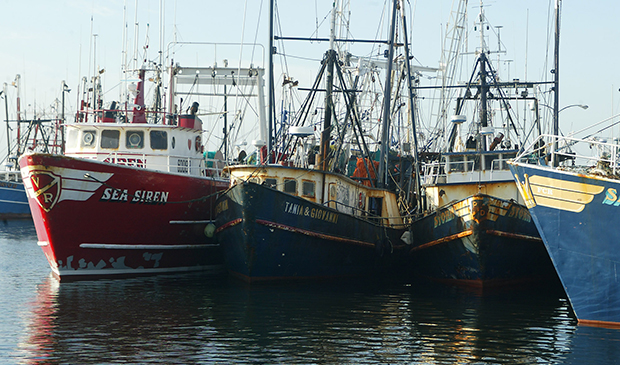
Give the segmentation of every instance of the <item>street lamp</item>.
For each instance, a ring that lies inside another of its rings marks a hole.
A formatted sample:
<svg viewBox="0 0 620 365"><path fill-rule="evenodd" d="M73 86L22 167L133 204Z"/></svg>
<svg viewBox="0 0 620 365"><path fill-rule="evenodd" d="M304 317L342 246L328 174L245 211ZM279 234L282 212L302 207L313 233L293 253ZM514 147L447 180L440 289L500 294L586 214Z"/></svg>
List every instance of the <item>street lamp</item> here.
<svg viewBox="0 0 620 365"><path fill-rule="evenodd" d="M566 109L573 107L579 107L585 110L589 108L589 106L585 104L572 104L561 108L559 111L560 112ZM553 109L553 107L545 104L535 103L531 103L530 108L531 110L535 110L536 106L537 105L546 107L550 109Z"/></svg>
<svg viewBox="0 0 620 365"><path fill-rule="evenodd" d="M560 109L559 108L559 113L560 112L571 107L579 107L585 110L589 108L589 106L584 104L573 104L564 107Z"/></svg>
<svg viewBox="0 0 620 365"><path fill-rule="evenodd" d="M538 132L540 136L542 133L541 127L539 119L539 110L538 106L543 106L555 111L554 107L544 104L539 104L536 98L530 105L530 109L536 113L536 124L538 128ZM590 107L585 104L572 104L563 107L558 110L557 114L562 111L569 108L574 107L578 107L584 110L588 109ZM554 129L555 141L552 148L552 155L557 149L557 135L559 135L559 123L554 125ZM557 166L557 162L554 158L553 166Z"/></svg>

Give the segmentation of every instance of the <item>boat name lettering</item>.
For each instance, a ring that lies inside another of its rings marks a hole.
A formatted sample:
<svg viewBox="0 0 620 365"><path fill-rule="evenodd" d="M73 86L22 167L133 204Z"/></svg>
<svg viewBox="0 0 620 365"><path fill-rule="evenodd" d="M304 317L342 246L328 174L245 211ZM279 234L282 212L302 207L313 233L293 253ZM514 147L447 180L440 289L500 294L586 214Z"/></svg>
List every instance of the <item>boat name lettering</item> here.
<svg viewBox="0 0 620 365"><path fill-rule="evenodd" d="M547 195L554 195L553 193L553 189L545 187L538 186L537 189L538 192Z"/></svg>
<svg viewBox="0 0 620 365"><path fill-rule="evenodd" d="M317 219L322 220L333 223L337 223L338 218L338 214L325 210L321 209L313 208L311 210L310 208L309 217Z"/></svg>
<svg viewBox="0 0 620 365"><path fill-rule="evenodd" d="M18 187L15 183L1 182L0 183L0 187L5 187L14 189Z"/></svg>
<svg viewBox="0 0 620 365"><path fill-rule="evenodd" d="M284 211L289 214L302 215L312 218L327 221L333 223L337 223L338 218L338 214L326 210L314 208L304 207L303 205L287 202L285 204Z"/></svg>
<svg viewBox="0 0 620 365"><path fill-rule="evenodd" d="M215 210L216 214L218 214L222 212L227 210L228 208L228 200L221 201L223 202L218 203Z"/></svg>
<svg viewBox="0 0 620 365"><path fill-rule="evenodd" d="M616 189L612 188L608 188L606 192L605 193L605 198L602 203L608 205L619 206L620 204L620 199L618 199L618 194Z"/></svg>
<svg viewBox="0 0 620 365"><path fill-rule="evenodd" d="M104 162L111 163L120 165L131 166L141 168L146 168L146 161L142 159L138 158L127 158L111 157L107 157L107 158L102 161Z"/></svg>
<svg viewBox="0 0 620 365"><path fill-rule="evenodd" d="M434 218L434 226L435 228L443 224L453 220L455 216L453 212L449 210L445 210L443 211L438 213Z"/></svg>
<svg viewBox="0 0 620 365"><path fill-rule="evenodd" d="M169 192L161 191L150 191L136 190L133 194L129 194L128 189L122 189L106 188L103 192L100 201L123 202L139 203L156 204L165 204L168 200Z"/></svg>
<svg viewBox="0 0 620 365"><path fill-rule="evenodd" d="M303 206L299 204L289 203L291 202L285 202L286 205L284 210L287 213L298 215L303 215ZM307 207L306 210L308 209Z"/></svg>
<svg viewBox="0 0 620 365"><path fill-rule="evenodd" d="M519 206L513 205L510 210L507 217L519 219L527 222L531 222L531 216L526 208Z"/></svg>

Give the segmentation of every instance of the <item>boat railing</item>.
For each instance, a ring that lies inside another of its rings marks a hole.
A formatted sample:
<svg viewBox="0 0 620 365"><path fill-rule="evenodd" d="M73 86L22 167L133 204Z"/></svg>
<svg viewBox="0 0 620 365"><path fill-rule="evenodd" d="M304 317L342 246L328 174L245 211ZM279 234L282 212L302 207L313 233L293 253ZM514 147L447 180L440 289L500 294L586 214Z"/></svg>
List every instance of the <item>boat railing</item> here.
<svg viewBox="0 0 620 365"><path fill-rule="evenodd" d="M620 157L620 145L618 140L614 138L613 143L609 143L607 139L598 137L580 138L565 136L541 135L538 139L533 142L516 157L515 160L534 164L552 166L554 164L560 168L567 169L597 169L599 173L616 175L620 169L619 161Z"/></svg>
<svg viewBox="0 0 620 365"><path fill-rule="evenodd" d="M20 171L2 171L0 174L0 180L10 182L21 182L22 180Z"/></svg>
<svg viewBox="0 0 620 365"><path fill-rule="evenodd" d="M144 109L140 110L134 110L135 105L131 104L127 104L123 107L115 108L85 109L77 111L75 118L75 123L130 123L135 113L144 115L149 124L154 124L175 125L177 122L177 114L171 114L165 111L160 111Z"/></svg>
<svg viewBox="0 0 620 365"><path fill-rule="evenodd" d="M446 176L445 171L446 163L438 161L433 161L429 163L425 163L422 168L422 183L425 185L432 185L436 184L440 182L440 177L444 177L444 181Z"/></svg>
<svg viewBox="0 0 620 365"><path fill-rule="evenodd" d="M186 174L193 176L199 176L220 177L224 166L224 162L217 159L206 159L206 164L202 158L198 158L185 156L160 156L168 158L149 158L147 164L147 157L152 155L142 154L133 154L129 156L125 154L114 151L107 154L102 161L115 164L140 168L146 168L155 170Z"/></svg>
<svg viewBox="0 0 620 365"><path fill-rule="evenodd" d="M422 183L426 185L431 185L449 182L449 176L453 176L460 181L476 181L480 180L480 174L485 174L486 178L493 179L495 178L504 179L509 170L507 163L515 156L516 152L512 150L510 151L491 151L472 154L472 153L460 155L449 155L441 161L434 161L424 164L422 170Z"/></svg>
<svg viewBox="0 0 620 365"><path fill-rule="evenodd" d="M355 216L359 218L379 224L383 226L405 228L406 226L402 216L395 217L391 217L379 216L372 213L367 210L352 206L336 200L328 200L323 203L323 205L329 207L329 203L333 203L337 206L341 206L350 210L357 213ZM389 223L394 220L399 220L404 223L396 224ZM341 211L337 207L336 210Z"/></svg>

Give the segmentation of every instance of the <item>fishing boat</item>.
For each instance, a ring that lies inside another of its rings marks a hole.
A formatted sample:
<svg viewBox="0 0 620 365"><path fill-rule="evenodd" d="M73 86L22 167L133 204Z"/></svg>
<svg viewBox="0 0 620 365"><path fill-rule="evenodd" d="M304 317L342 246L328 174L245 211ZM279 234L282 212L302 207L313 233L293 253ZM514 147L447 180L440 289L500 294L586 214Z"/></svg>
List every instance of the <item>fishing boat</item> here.
<svg viewBox="0 0 620 365"><path fill-rule="evenodd" d="M187 110L182 105L196 97L195 85L258 85L263 70L257 68L197 67L184 67L171 62L169 95L170 105L157 108L146 107L145 98L146 68L137 71L138 82L129 86L133 101L127 104L111 102L109 107L102 108L103 102L93 95L90 102L84 101L73 122L66 124L65 153L61 155L36 153L24 155L19 162L39 242L53 273L62 279L126 276L192 271L221 271L223 262L219 245L213 237L213 226L215 194L227 188L229 181L221 176L222 161L205 158L200 104L194 101Z"/></svg>
<svg viewBox="0 0 620 365"><path fill-rule="evenodd" d="M230 187L218 198L216 208L217 240L222 244L227 270L233 275L247 282L354 277L378 275L396 266L407 240L406 216L396 190L381 182L381 178L391 165L387 162L388 148L383 147L379 161L374 161L363 142L363 132L354 105L355 93L345 81L339 56L335 49L332 32L330 49L326 52L313 87L296 118L281 137L281 144L260 146L257 163L226 166L225 171L230 177ZM325 83L325 106L318 154L312 141L315 137L315 126L304 124L312 109L309 105L316 99L323 76ZM342 136L347 125L354 129L358 138L358 154L347 155L342 153L343 140L334 132L338 130ZM340 95L346 99L347 111L335 114L335 97L331 87L346 91ZM350 160L356 168L348 174L341 164L343 160L346 166ZM334 115L346 115L346 120L331 122ZM332 13L332 25L336 14L336 1ZM387 96L384 105L391 105ZM389 146L385 139L381 146ZM388 82L385 90L391 90Z"/></svg>
<svg viewBox="0 0 620 365"><path fill-rule="evenodd" d="M422 147L421 192L424 202L422 215L411 224L413 241L409 250L412 275L448 283L481 288L517 284L553 278L553 269L535 225L514 183L507 162L516 156L523 133L515 126L516 121L511 104L537 102L532 92L536 83L514 80L510 82L501 81L488 56L490 52L485 42L484 31L488 25L481 5L477 26L481 33L481 45L477 52L473 71L468 82L460 85L442 85L442 91L460 88L460 95L456 98L455 114L447 123L441 124L439 136L446 136L444 144L437 143L434 151L430 143ZM445 102L439 115L446 116L450 104ZM470 121L466 112L468 103L476 106L470 110ZM517 95L507 95L513 90L518 90ZM466 27L456 24L461 29Z"/></svg>
<svg viewBox="0 0 620 365"><path fill-rule="evenodd" d="M0 219L4 220L13 219L30 219L31 215L26 194L17 160L26 150L48 152L59 151L60 145L57 138L51 141L51 137L58 137L58 131L56 127L59 120L39 118L28 120L22 117L19 89L21 76L17 75L12 85L16 88L16 117L13 121L9 119L8 97L7 83L0 92L5 100L7 154L4 161L4 168L0 173Z"/></svg>
<svg viewBox="0 0 620 365"><path fill-rule="evenodd" d="M620 146L617 140L609 140L590 136L586 138L558 137L551 135L542 135L539 140L517 156L510 166L520 192L537 226L578 321L584 324L620 327L620 279L617 274L620 267L620 253L616 244L620 238L615 228L617 211L619 204L620 179L618 159Z"/></svg>
<svg viewBox="0 0 620 365"><path fill-rule="evenodd" d="M542 135L521 152L509 164L519 191L527 206L539 231L571 306L574 316L580 324L620 328L620 279L618 275L620 264L619 235L615 229L617 209L620 203L619 145L612 129L619 122L611 122L617 115L565 136L559 132L559 112L565 108L583 105L575 104L559 109L559 50L560 4L559 0L555 4L554 94L552 133ZM595 132L590 132L591 128L600 128Z"/></svg>

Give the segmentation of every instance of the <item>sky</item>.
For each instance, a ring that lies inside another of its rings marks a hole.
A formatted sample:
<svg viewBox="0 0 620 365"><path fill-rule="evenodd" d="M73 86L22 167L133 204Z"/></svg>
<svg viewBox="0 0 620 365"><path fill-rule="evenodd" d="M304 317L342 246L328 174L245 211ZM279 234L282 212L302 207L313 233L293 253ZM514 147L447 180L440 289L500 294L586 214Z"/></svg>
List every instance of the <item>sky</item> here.
<svg viewBox="0 0 620 365"><path fill-rule="evenodd" d="M262 47L241 49L235 46L217 48L217 53L207 56L197 56L185 64L200 63L205 66L228 59L234 65L241 58L244 62L266 67L266 56L263 51L268 45L268 0L158 0L150 1L110 0L104 1L82 0L0 0L0 83L7 83L10 119L15 114L15 88L10 86L20 74L20 95L27 118L53 113L53 107L62 96L61 87L63 80L73 90L66 95L66 114L76 109L78 99L77 88L82 77L92 74L94 69L106 69L101 78L105 97L118 95L124 50L131 60L135 43L142 51L147 43L147 59L157 59L157 51L172 41L228 43L260 43ZM567 108L560 113L560 128L567 133L613 116L620 111L620 69L617 65L618 51L615 41L620 39L620 28L616 26L620 11L620 2L613 0L563 0L562 5L560 47L560 108L576 104L587 104L589 109ZM506 51L498 71L506 79L549 80L552 59L550 33L554 0L484 1L484 13L494 27L500 26L502 46ZM407 4L408 25L411 36L411 51L417 65L439 67L441 48L451 10L458 0L409 0ZM276 34L294 37L329 37L329 13L333 0L278 0ZM384 0L350 0L350 36L359 39L386 38L386 13L391 5ZM328 48L327 42L287 42L277 44L278 51L294 56L288 59L286 73L308 88L313 80L323 54ZM480 9L480 1L470 1L467 5L469 32ZM0 155L6 143L4 129L0 127ZM282 61L277 60L276 78L282 78ZM488 40L492 48L497 42L496 35L491 35ZM360 47L360 53L379 52L376 48L369 51ZM432 74L421 82L431 83ZM473 34L470 40L476 47Z"/></svg>

